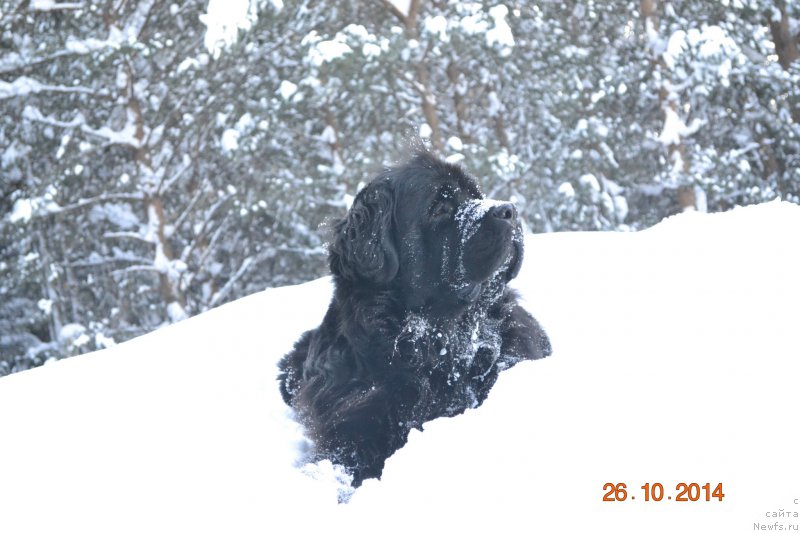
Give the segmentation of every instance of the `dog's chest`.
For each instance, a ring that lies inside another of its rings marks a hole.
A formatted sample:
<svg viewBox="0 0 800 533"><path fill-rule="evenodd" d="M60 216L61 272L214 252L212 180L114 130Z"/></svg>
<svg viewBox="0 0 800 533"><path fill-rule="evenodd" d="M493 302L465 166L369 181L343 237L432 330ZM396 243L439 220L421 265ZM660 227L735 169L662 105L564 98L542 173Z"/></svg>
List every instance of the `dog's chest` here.
<svg viewBox="0 0 800 533"><path fill-rule="evenodd" d="M401 333L396 339L393 356L403 361L404 367L412 369L418 381L423 401L430 404L436 416L456 414L467 407L475 407L480 401L477 390L482 388L489 376L501 370L501 347L500 322L480 312L457 321L444 324L433 323L420 316L409 316Z"/></svg>

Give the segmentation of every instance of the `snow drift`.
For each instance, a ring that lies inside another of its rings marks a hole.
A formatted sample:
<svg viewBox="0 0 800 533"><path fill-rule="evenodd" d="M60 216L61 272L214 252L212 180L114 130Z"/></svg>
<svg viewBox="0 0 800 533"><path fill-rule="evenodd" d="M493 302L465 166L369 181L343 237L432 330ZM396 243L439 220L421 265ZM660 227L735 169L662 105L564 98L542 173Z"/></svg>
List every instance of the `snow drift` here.
<svg viewBox="0 0 800 533"><path fill-rule="evenodd" d="M275 364L302 331L319 324L330 297L329 280L268 290L118 346L0 379L0 531L274 531L279 529L351 531L432 529L514 531L748 531L762 523L800 524L791 512L800 511L800 433L797 422L800 406L800 247L800 206L776 202L715 215L683 214L642 233L577 233L528 236L524 268L515 284L554 342L554 356L542 361L526 362L503 374L483 407L454 418L436 420L410 435L409 444L388 460L382 480L367 480L347 504L336 504L341 484L332 464L297 465L307 442L278 395ZM675 487L679 483L723 483L724 501L676 502ZM605 483L627 483L627 501L603 502ZM661 482L671 499L645 502L640 485Z"/></svg>

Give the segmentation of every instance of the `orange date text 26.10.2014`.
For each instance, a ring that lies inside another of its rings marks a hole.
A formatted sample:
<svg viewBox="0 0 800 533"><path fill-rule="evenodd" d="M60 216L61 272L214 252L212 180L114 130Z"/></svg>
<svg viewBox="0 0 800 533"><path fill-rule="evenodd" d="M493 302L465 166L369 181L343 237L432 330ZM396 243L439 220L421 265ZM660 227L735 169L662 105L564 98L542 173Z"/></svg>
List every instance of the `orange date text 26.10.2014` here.
<svg viewBox="0 0 800 533"><path fill-rule="evenodd" d="M638 495L644 501L659 501L692 502L703 501L707 502L714 501L722 502L724 498L722 483L713 484L709 483L702 484L694 483L678 483L675 487L675 491L671 494L666 491L662 483L646 483L640 487L642 492L638 494L628 490L627 483L606 483L603 487L603 501L614 502L630 500L636 500Z"/></svg>

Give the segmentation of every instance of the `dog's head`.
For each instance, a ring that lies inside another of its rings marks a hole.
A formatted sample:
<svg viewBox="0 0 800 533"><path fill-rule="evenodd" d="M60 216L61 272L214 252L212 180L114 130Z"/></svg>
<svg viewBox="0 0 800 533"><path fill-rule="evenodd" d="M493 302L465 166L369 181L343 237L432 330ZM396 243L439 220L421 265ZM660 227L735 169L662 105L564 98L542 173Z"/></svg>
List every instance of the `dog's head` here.
<svg viewBox="0 0 800 533"><path fill-rule="evenodd" d="M522 233L514 204L484 199L475 181L459 167L441 161L423 152L406 164L386 171L359 192L347 216L334 226L334 237L330 247L330 266L334 275L350 282L394 290L409 310L434 312L444 316L459 312L489 294L497 293L498 285L503 285L518 273L523 256Z"/></svg>

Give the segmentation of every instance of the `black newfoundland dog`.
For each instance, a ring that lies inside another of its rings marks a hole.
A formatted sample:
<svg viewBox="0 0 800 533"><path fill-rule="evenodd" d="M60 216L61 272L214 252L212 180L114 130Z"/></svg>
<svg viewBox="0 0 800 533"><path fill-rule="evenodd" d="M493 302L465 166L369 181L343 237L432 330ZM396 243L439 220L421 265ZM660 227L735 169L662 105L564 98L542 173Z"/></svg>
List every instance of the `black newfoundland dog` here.
<svg viewBox="0 0 800 533"><path fill-rule="evenodd" d="M440 416L453 416L483 403L500 372L522 360L546 357L552 352L548 338L534 318L517 303L517 295L505 285L518 273L523 255L522 231L513 204L484 199L475 181L459 168L422 152L405 165L385 171L358 193L346 217L335 224L329 260L335 286L333 299L320 327L303 334L292 351L280 361L280 387L284 400L295 409L315 443L317 458L328 458L350 470L356 487L366 478L380 477L386 459L406 443L409 430Z"/></svg>

